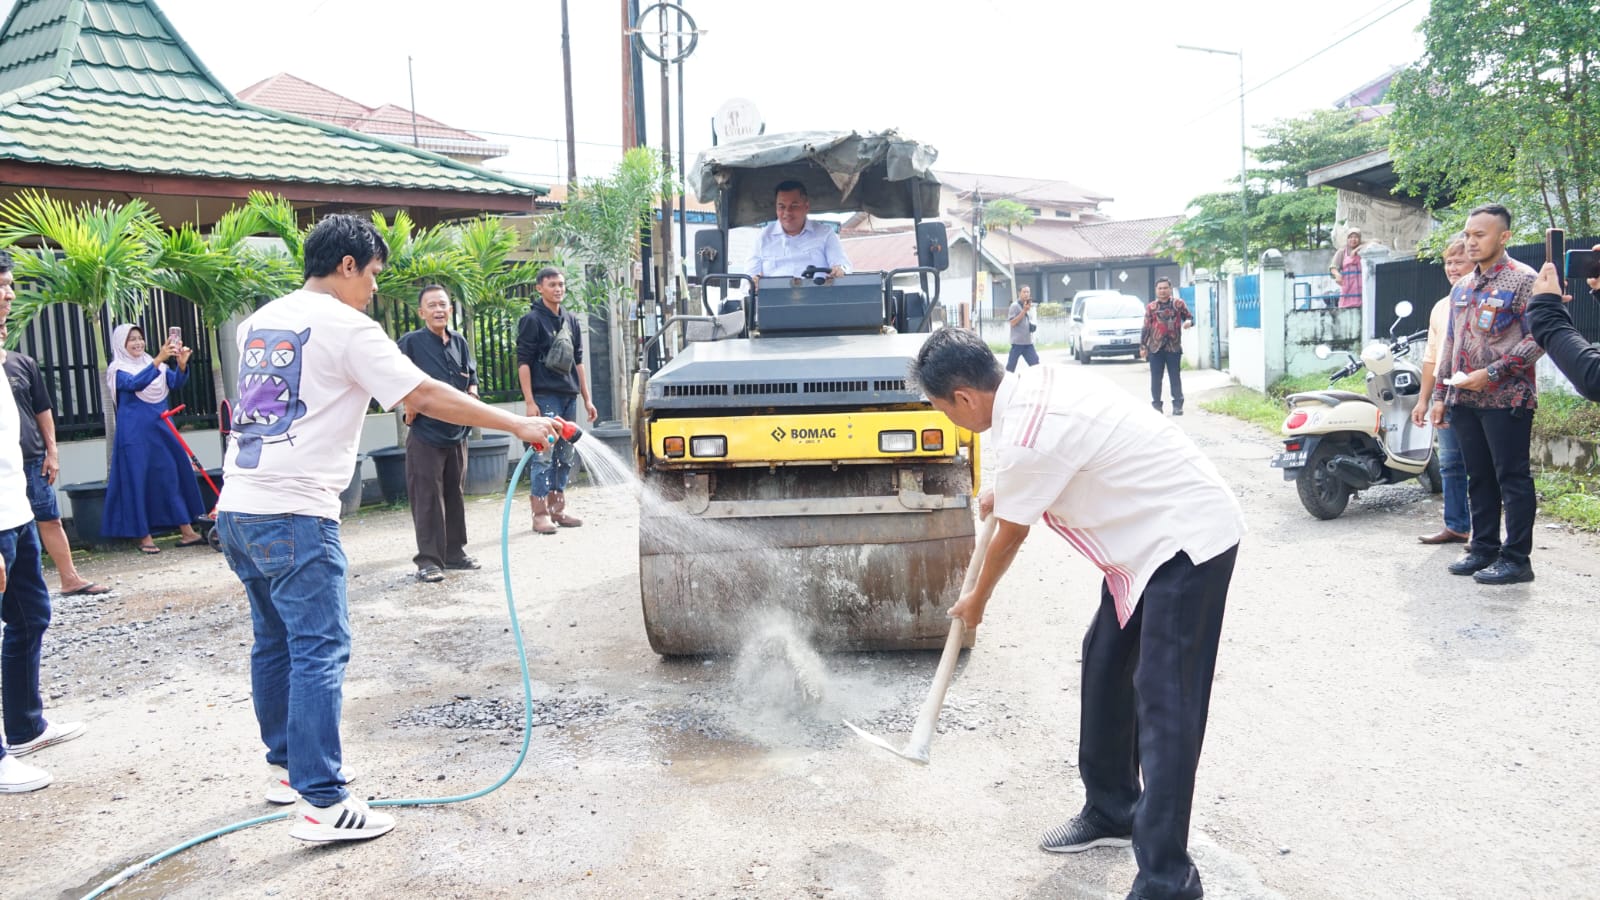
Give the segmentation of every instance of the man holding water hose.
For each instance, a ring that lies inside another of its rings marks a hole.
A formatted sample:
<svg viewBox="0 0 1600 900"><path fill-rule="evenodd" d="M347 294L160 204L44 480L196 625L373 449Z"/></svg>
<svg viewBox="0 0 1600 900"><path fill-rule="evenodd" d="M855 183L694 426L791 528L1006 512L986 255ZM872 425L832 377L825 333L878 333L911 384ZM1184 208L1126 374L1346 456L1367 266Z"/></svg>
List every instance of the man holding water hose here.
<svg viewBox="0 0 1600 900"><path fill-rule="evenodd" d="M251 670L254 707L266 751L268 802L293 803L291 837L316 842L376 838L393 828L394 817L373 810L346 791L339 729L344 671L351 650L346 598L346 561L339 538L340 493L348 484L369 399L388 409L403 401L408 409L445 422L507 431L532 444L549 446L559 432L558 423L543 417L519 417L488 405L422 373L365 312L389 253L386 243L370 222L344 214L322 218L304 241L304 287L262 307L238 326L238 390L217 524L228 563L244 585L250 604L254 636Z"/></svg>

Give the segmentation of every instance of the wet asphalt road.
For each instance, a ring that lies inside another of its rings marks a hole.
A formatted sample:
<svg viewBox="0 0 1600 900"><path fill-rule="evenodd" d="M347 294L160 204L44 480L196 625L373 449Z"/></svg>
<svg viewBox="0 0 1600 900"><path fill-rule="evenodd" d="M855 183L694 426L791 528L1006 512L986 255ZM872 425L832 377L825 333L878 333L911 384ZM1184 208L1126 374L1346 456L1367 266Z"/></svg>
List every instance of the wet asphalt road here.
<svg viewBox="0 0 1600 900"><path fill-rule="evenodd" d="M733 659L661 660L645 645L637 596L635 497L626 487L573 489L572 506L589 524L548 538L528 534L521 510L512 518L511 569L536 692L529 758L505 787L470 803L402 810L394 833L359 847L307 848L272 823L189 850L118 890L112 897L347 897L351 896L765 898L1122 898L1134 872L1125 849L1056 857L1036 849L1037 834L1075 812L1083 797L1076 778L1078 647L1097 598L1098 574L1049 533L1031 535L988 612L976 649L963 659L926 769L871 748L837 723L843 716L901 743L937 661L933 653L828 656L822 703L803 703ZM1192 849L1210 898L1585 897L1600 880L1597 784L1600 656L1597 541L1539 525L1533 585L1491 589L1443 573L1454 552L1414 543L1438 524L1439 502L1412 485L1373 490L1332 523L1312 520L1267 461L1273 436L1197 408L1216 375L1187 372L1191 405L1181 422L1239 493L1251 523L1230 600L1194 814ZM0 891L5 897L75 897L123 865L213 827L263 814L246 663L249 637L242 595L215 553L171 550L155 558L103 553L83 566L89 578L122 580L111 599L62 598L47 646L45 681L51 710L92 723L88 737L33 756L58 782L39 794L0 798L0 845L9 864ZM360 771L357 793L379 798L450 796L494 783L519 755L523 700L501 587L498 499L469 505L469 528L486 569L427 586L410 579L410 518L402 511L366 512L345 524L355 645L345 704L346 759ZM1112 362L1092 366L1139 396L1147 379L1140 364Z"/></svg>

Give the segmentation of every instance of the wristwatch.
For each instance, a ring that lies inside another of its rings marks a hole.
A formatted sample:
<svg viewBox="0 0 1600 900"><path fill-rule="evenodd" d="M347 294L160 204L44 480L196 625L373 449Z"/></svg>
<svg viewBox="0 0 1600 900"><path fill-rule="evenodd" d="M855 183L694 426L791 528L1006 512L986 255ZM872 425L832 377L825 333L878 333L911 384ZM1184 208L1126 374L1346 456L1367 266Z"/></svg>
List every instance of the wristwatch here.
<svg viewBox="0 0 1600 900"><path fill-rule="evenodd" d="M1489 364L1486 369L1488 378L1491 383L1497 383L1501 380L1503 373L1498 362Z"/></svg>

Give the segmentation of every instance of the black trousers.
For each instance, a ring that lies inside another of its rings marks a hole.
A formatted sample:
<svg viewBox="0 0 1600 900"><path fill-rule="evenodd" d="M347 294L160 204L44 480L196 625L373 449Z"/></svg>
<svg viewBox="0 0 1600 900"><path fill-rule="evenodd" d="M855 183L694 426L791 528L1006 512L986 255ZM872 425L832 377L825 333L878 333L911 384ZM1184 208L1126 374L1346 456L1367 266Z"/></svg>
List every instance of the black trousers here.
<svg viewBox="0 0 1600 900"><path fill-rule="evenodd" d="M413 430L408 437L406 447L406 477L417 545L414 561L419 569L429 565L442 567L445 563L458 561L464 557L467 540L465 524L463 490L466 472L467 449L465 440L446 448L436 447L418 438Z"/></svg>
<svg viewBox="0 0 1600 900"><path fill-rule="evenodd" d="M1182 552L1161 566L1150 580L1127 626L1119 628L1112 595L1103 583L1099 610L1085 637L1083 648L1079 768L1086 792L1085 812L1116 828L1130 828L1138 871L1131 896L1147 900L1192 900L1203 896L1200 879L1187 848L1196 771L1202 746L1226 597L1237 554L1237 546L1197 566Z"/></svg>
<svg viewBox="0 0 1600 900"><path fill-rule="evenodd" d="M1182 409L1184 398L1180 371L1182 355L1180 351L1161 351L1147 354L1150 370L1152 403L1159 408L1162 398L1162 383L1163 371L1167 376L1174 408Z"/></svg>
<svg viewBox="0 0 1600 900"><path fill-rule="evenodd" d="M1470 551L1500 555L1517 564L1530 561L1537 499L1529 461L1533 412L1526 409L1493 409L1457 405L1449 408L1450 426L1455 431L1467 474L1472 533ZM1505 536L1501 541L1501 515L1505 519Z"/></svg>

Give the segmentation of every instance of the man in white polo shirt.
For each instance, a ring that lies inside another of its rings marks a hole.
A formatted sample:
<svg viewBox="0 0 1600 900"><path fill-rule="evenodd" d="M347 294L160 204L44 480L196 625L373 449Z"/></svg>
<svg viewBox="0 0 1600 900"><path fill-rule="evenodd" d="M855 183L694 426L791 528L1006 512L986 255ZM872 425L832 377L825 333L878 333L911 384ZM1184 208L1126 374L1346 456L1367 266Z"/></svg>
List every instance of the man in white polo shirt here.
<svg viewBox="0 0 1600 900"><path fill-rule="evenodd" d="M836 231L826 225L809 221L810 202L805 186L800 181L784 181L777 185L775 192L776 219L762 228L757 237L754 249L745 270L759 285L760 278L769 276L795 278L802 277L807 266L827 270L830 278L844 275L850 268Z"/></svg>
<svg viewBox="0 0 1600 900"><path fill-rule="evenodd" d="M1041 521L1102 570L1101 602L1083 645L1079 766L1087 799L1081 813L1042 836L1043 850L1076 853L1096 846L1133 846L1139 869L1129 900L1192 900L1203 896L1199 875L1187 851L1191 805L1226 597L1244 524L1240 506L1211 463L1180 430L1110 383L1088 372L1046 365L1007 375L989 348L971 332L945 327L925 342L910 372L931 402L959 426L985 433L997 460L994 486L980 497L980 512L999 519L975 586L949 612L975 629L994 590L1035 521Z"/></svg>

